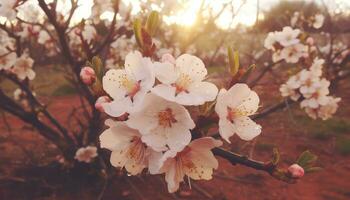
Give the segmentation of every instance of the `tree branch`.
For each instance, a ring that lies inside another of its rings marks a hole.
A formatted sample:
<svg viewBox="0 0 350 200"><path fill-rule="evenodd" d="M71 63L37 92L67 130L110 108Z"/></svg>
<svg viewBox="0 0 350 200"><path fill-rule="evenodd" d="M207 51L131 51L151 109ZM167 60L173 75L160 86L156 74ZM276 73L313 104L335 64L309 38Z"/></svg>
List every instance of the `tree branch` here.
<svg viewBox="0 0 350 200"><path fill-rule="evenodd" d="M238 164L242 165L258 170L266 172L276 179L288 183L295 183L297 180L291 177L286 169L282 169L278 168L278 165L271 162L263 162L250 159L246 156L245 156L228 151L225 150L221 148L215 148L211 151L215 154L213 155L219 156L227 160L232 164L234 165Z"/></svg>

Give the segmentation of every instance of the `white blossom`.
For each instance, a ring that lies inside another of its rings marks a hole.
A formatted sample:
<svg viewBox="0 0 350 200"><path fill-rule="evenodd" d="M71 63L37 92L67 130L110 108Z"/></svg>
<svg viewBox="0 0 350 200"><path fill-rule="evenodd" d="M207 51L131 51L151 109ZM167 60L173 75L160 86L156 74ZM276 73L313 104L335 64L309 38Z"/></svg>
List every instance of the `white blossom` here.
<svg viewBox="0 0 350 200"><path fill-rule="evenodd" d="M111 120L107 120L105 125L111 126L100 135L100 140L101 148L106 148L112 151L110 159L111 164L115 167L123 167L132 175L136 175L142 172L144 168L148 167L149 158L151 154L155 153L151 148L147 147L145 143L141 139L141 135L138 130L133 129L128 127L124 122L114 122Z"/></svg>
<svg viewBox="0 0 350 200"><path fill-rule="evenodd" d="M0 0L0 16L7 18L9 20L14 20L16 17L17 13L15 9L16 3L17 5L17 0Z"/></svg>
<svg viewBox="0 0 350 200"><path fill-rule="evenodd" d="M16 61L16 57L17 59L16 53L12 52L8 52L8 50L6 48L2 47L0 47L0 70L7 70L11 68L14 64Z"/></svg>
<svg viewBox="0 0 350 200"><path fill-rule="evenodd" d="M236 133L241 139L246 140L251 140L257 136L261 133L261 126L257 124L248 117L253 114L257 111L259 104L259 98L257 94L253 91L245 84L236 84L227 91L225 89L221 89L218 95L217 102L215 108L215 110L219 117L219 133L226 141L230 143L229 138Z"/></svg>
<svg viewBox="0 0 350 200"><path fill-rule="evenodd" d="M312 26L316 29L318 29L322 27L324 22L325 17L323 17L325 16L321 14L317 14L314 16L314 20Z"/></svg>
<svg viewBox="0 0 350 200"><path fill-rule="evenodd" d="M13 68L11 68L12 73L16 74L18 78L23 80L26 78L30 79L28 80L33 80L35 77L35 73L32 68L33 66L34 60L31 58L26 54L22 54L21 57L17 58L13 66Z"/></svg>
<svg viewBox="0 0 350 200"><path fill-rule="evenodd" d="M129 53L126 57L125 62L125 69L111 69L107 72L103 78L103 89L112 97L113 101L110 103L104 104L104 109L106 113L112 116L117 117L122 115L125 113L130 113L136 111L142 104L144 98L146 94L152 87L154 85L155 79L154 73L152 67L152 63L150 59L142 56L140 52L137 51Z"/></svg>
<svg viewBox="0 0 350 200"><path fill-rule="evenodd" d="M211 151L211 149L221 146L222 142L209 137L202 137L204 138L197 139L193 141L186 147L180 152L172 151L167 151L159 160L159 164L160 168L157 173L165 173L165 179L167 183L169 192L172 193L178 190L180 182L182 182L185 175L195 180L208 180L212 179L213 170L218 168L218 162Z"/></svg>
<svg viewBox="0 0 350 200"><path fill-rule="evenodd" d="M212 101L215 100L218 90L216 86L212 83L203 81L207 75L207 71L205 67L203 62L197 57L188 54L184 54L176 59L175 64L168 61L162 63L156 62L154 65L156 77L161 83L155 86L152 90L153 93L167 100L176 102L183 105L201 105L208 101Z"/></svg>
<svg viewBox="0 0 350 200"><path fill-rule="evenodd" d="M176 103L168 101L149 92L145 97L143 103L143 107L138 112L129 114L129 118L126 122L129 127L139 130L142 135L141 140L156 151L163 151L169 149L176 151L183 149L191 140L191 136L190 129L194 129L195 125L188 111L182 106Z"/></svg>
<svg viewBox="0 0 350 200"><path fill-rule="evenodd" d="M97 148L94 146L88 146L86 147L82 147L77 150L74 158L80 162L84 162L88 163L92 162L93 159L98 156L97 152Z"/></svg>

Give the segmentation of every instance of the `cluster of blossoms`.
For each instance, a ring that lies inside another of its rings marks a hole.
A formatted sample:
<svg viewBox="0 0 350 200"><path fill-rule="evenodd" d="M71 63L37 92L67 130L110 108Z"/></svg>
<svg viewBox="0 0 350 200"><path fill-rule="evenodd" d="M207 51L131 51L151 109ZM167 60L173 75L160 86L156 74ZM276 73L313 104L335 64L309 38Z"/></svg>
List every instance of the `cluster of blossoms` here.
<svg viewBox="0 0 350 200"><path fill-rule="evenodd" d="M350 47L343 43L339 41L338 43L332 44L328 43L328 44L319 48L320 52L326 55L329 54L334 58L333 63L338 64L340 64L350 53Z"/></svg>
<svg viewBox="0 0 350 200"><path fill-rule="evenodd" d="M109 96L100 97L96 105L110 116L115 117L119 120L108 119L105 123L108 127L100 136L100 143L102 148L106 148L112 151L110 161L113 166L125 168L130 175L137 175L147 168L151 174L160 174L165 173L165 179L168 185L169 192L176 192L185 175L195 180L203 179L208 180L212 178L213 169L218 168L218 162L211 151L213 148L221 146L222 142L209 137L204 137L192 140L191 130L197 126L185 106L197 106L217 100L215 110L219 117L219 133L228 143L230 137L236 134L243 140L250 140L261 133L261 127L248 117L258 110L259 96L245 84L235 84L229 90L221 89L220 93L214 84L205 81L207 71L202 60L189 54L184 54L176 58L169 54L163 55L160 62L156 62L147 57L143 57L140 52L134 51L126 55L124 69L112 69L108 70L102 80L103 88ZM81 75L85 80L90 80L94 73L90 73L85 68ZM119 117L124 117L125 121L121 121Z"/></svg>
<svg viewBox="0 0 350 200"><path fill-rule="evenodd" d="M74 54L81 57L83 56L84 48L91 47L92 47L94 42L98 39L98 35L96 30L94 26L86 21L85 24L76 27L68 33L69 43L70 46Z"/></svg>
<svg viewBox="0 0 350 200"><path fill-rule="evenodd" d="M0 0L0 16L5 17L10 20L14 20L15 19L17 15L17 11L15 9L18 5L18 0Z"/></svg>
<svg viewBox="0 0 350 200"><path fill-rule="evenodd" d="M322 68L325 60L316 58L313 63L309 70L304 69L295 75L289 78L289 79L286 83L281 85L280 89L282 96L286 97L290 97L292 100L297 101L302 98L300 105L311 118L315 119L319 117L324 120L329 118L336 112L340 98L336 98L329 95L329 90L330 82L324 78L321 78L322 74Z"/></svg>
<svg viewBox="0 0 350 200"><path fill-rule="evenodd" d="M309 17L309 19L305 19L305 18L302 14L298 12L294 12L293 17L292 15L291 20L290 22L292 27L294 27L300 22L307 22L307 24L315 29L319 29L323 26L325 18L325 16L321 14L316 14L313 16Z"/></svg>
<svg viewBox="0 0 350 200"><path fill-rule="evenodd" d="M264 44L265 48L266 48L273 51L273 53L272 58L274 62L277 62L284 59L287 63L297 63L301 57L308 57L308 46L302 43L300 39L301 33L300 29L292 29L291 27L287 26L288 27L284 27L282 31L280 31L270 32L265 40Z"/></svg>
<svg viewBox="0 0 350 200"><path fill-rule="evenodd" d="M9 73L14 74L20 79L23 80L27 78L30 80L33 80L35 76L35 73L32 68L34 63L33 59L29 57L28 53L24 53L19 57L17 57L17 54L11 49L14 49L14 42L13 40L9 38L7 34L3 32L0 32L0 41L4 46L0 46L0 71L3 70Z"/></svg>
<svg viewBox="0 0 350 200"><path fill-rule="evenodd" d="M111 46L108 50L107 58L106 62L106 66L109 67L110 67L114 66L119 67L120 63L121 62L123 58L125 58L128 53L129 52L133 49L136 42L134 37L133 36L130 40L126 35L123 35L111 44Z"/></svg>

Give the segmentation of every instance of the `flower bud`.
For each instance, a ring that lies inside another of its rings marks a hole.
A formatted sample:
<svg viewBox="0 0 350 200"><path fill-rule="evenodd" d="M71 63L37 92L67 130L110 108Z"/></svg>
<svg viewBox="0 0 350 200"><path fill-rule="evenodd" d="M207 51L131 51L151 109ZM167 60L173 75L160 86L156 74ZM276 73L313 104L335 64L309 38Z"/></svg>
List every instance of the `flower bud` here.
<svg viewBox="0 0 350 200"><path fill-rule="evenodd" d="M107 96L102 96L98 98L95 103L95 107L98 111L103 112L104 112L103 105L105 103L107 103L111 101L111 99Z"/></svg>
<svg viewBox="0 0 350 200"><path fill-rule="evenodd" d="M293 178L299 178L303 177L304 173L304 169L302 167L297 164L294 164L288 167L288 172L290 173Z"/></svg>
<svg viewBox="0 0 350 200"><path fill-rule="evenodd" d="M96 79L96 75L94 70L90 67L84 67L81 69L80 76L84 84L89 85L93 84L94 83Z"/></svg>
<svg viewBox="0 0 350 200"><path fill-rule="evenodd" d="M311 46L314 45L314 39L312 37L308 37L306 40L306 43Z"/></svg>
<svg viewBox="0 0 350 200"><path fill-rule="evenodd" d="M164 62L168 62L172 64L175 64L175 59L171 54L167 53L166 53L162 55L161 61Z"/></svg>

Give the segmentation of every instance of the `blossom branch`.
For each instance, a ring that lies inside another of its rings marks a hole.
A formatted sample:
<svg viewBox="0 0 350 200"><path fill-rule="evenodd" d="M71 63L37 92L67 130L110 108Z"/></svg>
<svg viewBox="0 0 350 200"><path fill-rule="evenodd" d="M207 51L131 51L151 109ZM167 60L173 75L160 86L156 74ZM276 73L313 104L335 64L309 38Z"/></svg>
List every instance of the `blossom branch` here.
<svg viewBox="0 0 350 200"><path fill-rule="evenodd" d="M275 164L272 162L263 162L250 159L246 156L245 156L228 151L225 150L221 148L215 148L211 151L216 155L219 156L229 161L232 165L238 164L246 166L254 169L257 170L265 171L266 172L278 180L283 181L287 183L295 183L297 179L295 179L290 176L289 175L287 170L278 168L277 164Z"/></svg>

